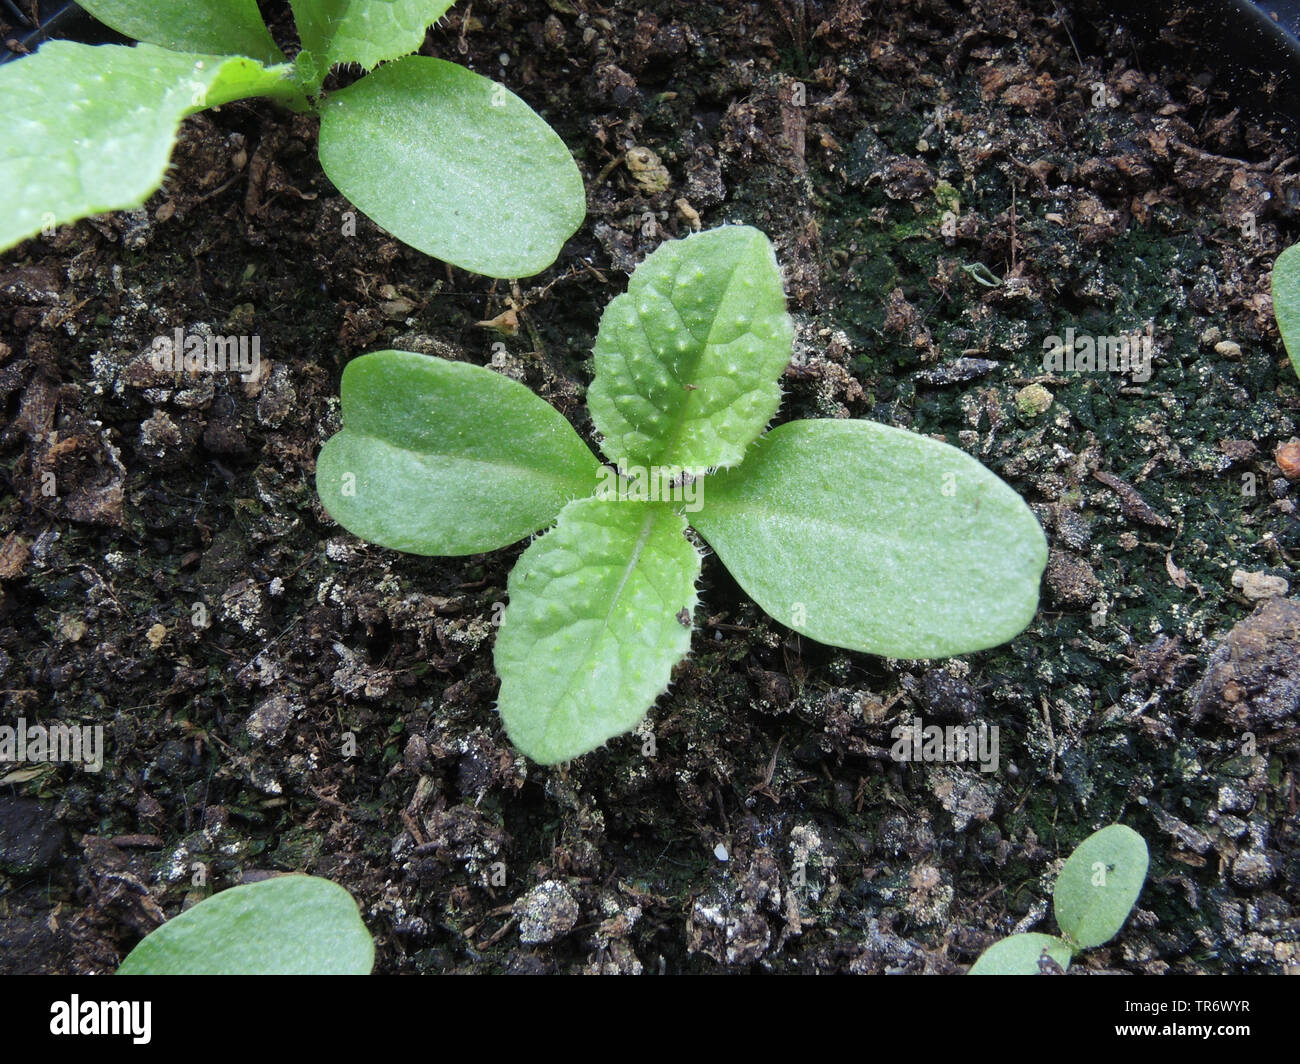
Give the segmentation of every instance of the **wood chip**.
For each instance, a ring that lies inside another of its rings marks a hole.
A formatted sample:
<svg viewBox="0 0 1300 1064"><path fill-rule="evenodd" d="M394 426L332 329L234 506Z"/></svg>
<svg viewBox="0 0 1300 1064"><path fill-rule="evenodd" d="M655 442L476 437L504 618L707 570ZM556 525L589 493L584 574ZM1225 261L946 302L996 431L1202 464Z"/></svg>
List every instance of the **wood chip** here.
<svg viewBox="0 0 1300 1064"><path fill-rule="evenodd" d="M11 579L21 575L30 557L30 549L29 544L15 533L10 533L0 544L0 579Z"/></svg>
<svg viewBox="0 0 1300 1064"><path fill-rule="evenodd" d="M1150 507L1135 488L1112 474L1096 469L1092 474L1095 479L1115 492L1119 499L1122 513L1127 517L1155 527L1164 528L1170 527L1171 522Z"/></svg>

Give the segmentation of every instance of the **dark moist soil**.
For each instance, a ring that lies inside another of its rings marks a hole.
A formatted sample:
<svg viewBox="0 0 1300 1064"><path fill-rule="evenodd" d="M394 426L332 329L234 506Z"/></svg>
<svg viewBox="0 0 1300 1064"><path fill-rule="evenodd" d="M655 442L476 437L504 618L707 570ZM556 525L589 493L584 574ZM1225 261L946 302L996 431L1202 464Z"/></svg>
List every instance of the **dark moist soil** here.
<svg viewBox="0 0 1300 1064"><path fill-rule="evenodd" d="M1063 21L1057 3L1014 0L683 4L463 3L430 32L424 49L506 82L553 122L584 170L591 213L553 269L516 287L447 269L358 220L318 168L315 122L254 101L187 120L166 185L144 208L69 225L0 257L0 469L0 722L102 724L107 748L102 772L27 764L0 768L0 971L108 972L149 929L215 889L293 869L337 879L358 898L384 972L960 971L1012 929L1054 931L1049 891L1060 862L1094 828L1123 820L1150 842L1151 877L1121 937L1079 959L1083 969L1137 972L1280 972L1300 967L1297 741L1300 736L1300 611L1276 578L1295 583L1300 529L1274 450L1297 432L1300 396L1270 312L1269 268L1300 232L1300 170L1289 136L1250 112L1187 52L1196 24L1177 15L1149 42L1107 22ZM533 387L593 439L583 400L599 313L643 255L697 222L760 225L784 262L799 337L781 417L869 417L948 440L977 456L1031 501L1053 544L1039 616L1011 645L947 663L883 660L803 641L756 609L714 558L707 560L692 653L650 715L654 744L629 736L560 770L538 768L510 750L494 710L493 621L520 546L472 559L417 559L361 543L326 518L312 488L316 452L338 425L338 378L350 357L391 346L496 367ZM148 365L150 340L176 329L259 336L264 376L163 378ZM1094 336L1152 329L1152 379L1042 372L1043 339L1070 326ZM1000 729L1000 767L892 762L891 728L918 713L929 723L985 722Z"/></svg>

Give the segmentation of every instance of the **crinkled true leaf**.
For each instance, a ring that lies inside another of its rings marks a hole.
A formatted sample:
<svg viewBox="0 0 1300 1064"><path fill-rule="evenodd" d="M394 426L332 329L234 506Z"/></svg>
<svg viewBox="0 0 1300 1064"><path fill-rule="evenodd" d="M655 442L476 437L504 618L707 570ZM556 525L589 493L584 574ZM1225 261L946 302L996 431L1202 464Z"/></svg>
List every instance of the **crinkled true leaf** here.
<svg viewBox="0 0 1300 1064"><path fill-rule="evenodd" d="M604 438L602 448L608 459L676 471L735 466L775 414L780 402L779 376L790 359L793 331L786 309L781 276L770 242L762 232L746 226L725 226L661 245L633 272L627 292L613 300L605 310L594 349L596 373L587 398L594 423Z"/></svg>
<svg viewBox="0 0 1300 1064"><path fill-rule="evenodd" d="M290 0L302 47L315 57L322 75L335 64L356 63L368 71L382 61L398 58L417 51L423 42L427 27L437 21L451 7L454 0Z"/></svg>
<svg viewBox="0 0 1300 1064"><path fill-rule="evenodd" d="M1143 837L1127 826L1115 824L1102 829L1085 839L1068 858L1059 875L1054 890L1054 908L1058 925L1078 948L1091 948L1105 943L1120 931L1137 900L1146 878L1149 860L1148 848Z"/></svg>
<svg viewBox="0 0 1300 1064"><path fill-rule="evenodd" d="M106 25L131 38L176 51L245 56L270 64L284 63L284 56L273 40L259 12L256 0L90 0L79 0L81 6Z"/></svg>
<svg viewBox="0 0 1300 1064"><path fill-rule="evenodd" d="M399 239L424 252L471 271L495 277L525 277L548 267L585 216L585 192L577 166L557 134L523 101L498 84L449 62L413 55L385 65L324 101L319 141L320 159L328 177L357 207Z"/></svg>
<svg viewBox="0 0 1300 1064"><path fill-rule="evenodd" d="M508 736L518 749L539 763L550 764L575 758L636 727L654 701L667 687L673 666L688 653L700 558L685 536L685 520L665 504L589 499L572 502L560 515L556 526L529 546L509 576L509 601L495 645L495 664L501 680L499 708Z"/></svg>
<svg viewBox="0 0 1300 1064"><path fill-rule="evenodd" d="M290 874L230 888L203 901L161 925L145 937L122 963L118 974L143 975L366 975L372 970L374 957L373 941L361 919L356 903L346 889L325 879Z"/></svg>
<svg viewBox="0 0 1300 1064"><path fill-rule="evenodd" d="M422 555L451 556L493 551L550 524L569 500L590 495L597 483L598 462L563 416L523 385L483 367L398 351L382 351L352 360L344 371L341 388L343 429L326 443L317 460L317 491L328 513L354 535L383 546Z"/></svg>
<svg viewBox="0 0 1300 1064"><path fill-rule="evenodd" d="M290 66L266 68L253 59L178 53L146 44L131 47L111 45L91 46L55 40L31 56L0 67L0 186L7 202L0 216L0 251L50 226L101 212L139 206L161 183L181 119L190 113L247 96L268 95L298 103L301 94L287 77Z"/></svg>
<svg viewBox="0 0 1300 1064"><path fill-rule="evenodd" d="M1072 952L1068 944L1058 937L1037 933L1025 933L1011 936L996 943L983 953L969 971L969 975L1034 975L1043 974L1040 964L1044 952L1063 969L1068 968L1072 958Z"/></svg>
<svg viewBox="0 0 1300 1064"><path fill-rule="evenodd" d="M706 478L702 486L703 506L691 520L744 590L776 620L823 643L881 655L912 658L945 657L999 645L1022 631L1036 612L1040 578L1048 555L1044 535L1028 507L1010 487L962 451L928 438L865 420L810 420L783 424L764 437L740 467Z"/></svg>
<svg viewBox="0 0 1300 1064"><path fill-rule="evenodd" d="M1272 293L1275 315L1283 341L1296 372L1300 375L1300 245L1295 245L1285 250L1276 260L1272 274Z"/></svg>

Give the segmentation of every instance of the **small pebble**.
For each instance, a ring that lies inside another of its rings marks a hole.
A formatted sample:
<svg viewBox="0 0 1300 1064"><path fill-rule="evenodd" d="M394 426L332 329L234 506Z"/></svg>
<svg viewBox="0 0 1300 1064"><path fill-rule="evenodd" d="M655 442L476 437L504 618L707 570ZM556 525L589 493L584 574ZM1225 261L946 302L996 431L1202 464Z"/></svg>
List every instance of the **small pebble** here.
<svg viewBox="0 0 1300 1064"><path fill-rule="evenodd" d="M1294 439L1279 445L1275 453L1275 460L1283 476L1290 481L1300 478L1300 440Z"/></svg>
<svg viewBox="0 0 1300 1064"><path fill-rule="evenodd" d="M1031 384L1021 389L1015 396L1015 404L1018 412L1026 419L1037 417L1049 409L1053 401L1053 395L1047 388L1038 384Z"/></svg>
<svg viewBox="0 0 1300 1064"><path fill-rule="evenodd" d="M1233 572L1231 580L1233 586L1241 590L1248 600L1257 601L1269 598L1285 596L1289 590L1289 584L1284 578L1270 575L1264 572L1249 572L1238 569Z"/></svg>

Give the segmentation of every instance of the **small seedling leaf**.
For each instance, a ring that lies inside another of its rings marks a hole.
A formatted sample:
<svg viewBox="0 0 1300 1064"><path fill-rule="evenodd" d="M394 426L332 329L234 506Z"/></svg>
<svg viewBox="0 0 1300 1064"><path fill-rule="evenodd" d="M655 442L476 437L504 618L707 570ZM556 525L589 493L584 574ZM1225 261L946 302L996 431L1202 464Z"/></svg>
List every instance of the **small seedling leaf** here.
<svg viewBox="0 0 1300 1064"><path fill-rule="evenodd" d="M510 741L531 759L547 765L575 758L636 727L657 696L667 688L672 667L688 653L700 558L685 536L685 519L666 505L592 499L573 502L561 513L556 527L531 544L508 577L509 602L495 646L495 664L501 680L499 708Z"/></svg>
<svg viewBox="0 0 1300 1064"><path fill-rule="evenodd" d="M793 330L786 308L781 276L771 244L761 231L747 226L725 226L661 245L633 272L627 292L613 300L604 312L594 350L596 373L587 398L594 423L604 438L602 448L609 460L676 471L735 466L775 413L780 403L779 377L791 355Z"/></svg>
<svg viewBox="0 0 1300 1064"><path fill-rule="evenodd" d="M1073 955L1068 944L1058 937L1037 933L1025 933L1011 936L994 944L981 955L969 971L969 975L1031 975L1046 974L1045 969L1050 970L1053 962L1063 970L1068 968ZM1050 961L1044 962L1044 951Z"/></svg>
<svg viewBox="0 0 1300 1064"><path fill-rule="evenodd" d="M485 368L391 349L352 360L344 371L341 388L343 429L326 443L317 460L317 490L328 513L352 533L375 544L420 555L452 556L494 551L550 524L569 500L591 495L597 483L598 462L563 416L525 386Z"/></svg>
<svg viewBox="0 0 1300 1064"><path fill-rule="evenodd" d="M1105 943L1120 931L1139 896L1147 874L1149 857L1147 846L1143 837L1127 826L1115 824L1102 829L1085 839L1068 858L1059 875L1054 889L1054 908L1058 925L1077 948L1091 948Z"/></svg>
<svg viewBox="0 0 1300 1064"><path fill-rule="evenodd" d="M783 624L826 644L887 656L913 658L944 657L992 647L1010 640L1028 625L1037 608L1040 577L1047 559L1046 539L1028 506L1011 488L965 453L928 438L864 420L809 420L784 424L766 435L740 467L706 478L702 488L703 505L692 521L745 591L766 611Z"/></svg>
<svg viewBox="0 0 1300 1064"><path fill-rule="evenodd" d="M291 0L291 6L303 48L315 56L322 74L335 64L356 63L368 71L382 61L394 59L417 51L424 40L427 27L439 19L451 7L454 0Z"/></svg>
<svg viewBox="0 0 1300 1064"><path fill-rule="evenodd" d="M119 968L119 974L142 975L369 975L374 963L374 943L361 919L357 905L346 889L325 879L301 875L288 875L230 888L208 898L155 929L134 948Z"/></svg>
<svg viewBox="0 0 1300 1064"><path fill-rule="evenodd" d="M428 254L477 273L502 278L531 276L549 266L585 216L585 194L581 175L559 136L523 101L502 86L454 64L428 57L412 56L385 65L323 101L319 141L320 159L327 176L361 211L402 241Z"/></svg>
<svg viewBox="0 0 1300 1064"><path fill-rule="evenodd" d="M1272 275L1272 293L1275 315L1283 341L1294 368L1300 375L1300 245L1295 245L1285 250L1276 260Z"/></svg>
<svg viewBox="0 0 1300 1064"><path fill-rule="evenodd" d="M80 5L102 23L133 39L180 52L246 56L268 64L282 64L286 59L274 42L259 12L256 0L185 0L184 4L172 0L79 0Z"/></svg>
<svg viewBox="0 0 1300 1064"><path fill-rule="evenodd" d="M0 251L55 225L107 211L139 206L161 183L180 122L188 114L247 96L270 95L298 103L300 94L289 78L291 66L265 67L253 59L177 53L146 44L133 47L53 41L33 55L0 67L0 185L8 198L0 219Z"/></svg>

